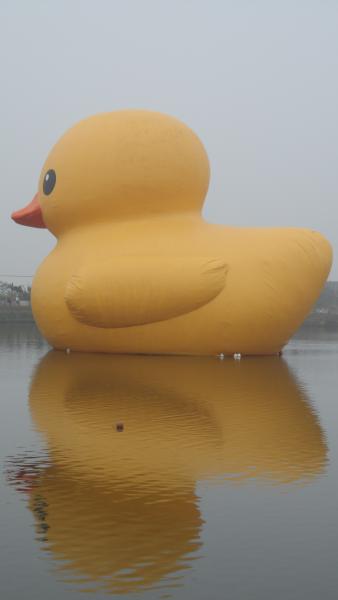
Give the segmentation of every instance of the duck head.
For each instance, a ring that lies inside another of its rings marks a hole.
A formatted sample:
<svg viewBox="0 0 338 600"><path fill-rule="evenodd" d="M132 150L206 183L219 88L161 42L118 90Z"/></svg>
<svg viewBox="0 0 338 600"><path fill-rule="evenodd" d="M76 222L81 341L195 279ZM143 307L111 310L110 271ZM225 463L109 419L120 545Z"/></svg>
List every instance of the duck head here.
<svg viewBox="0 0 338 600"><path fill-rule="evenodd" d="M141 110L127 110L100 114L81 121L65 133L51 151L42 169L37 193L31 203L23 209L13 213L12 218L16 223L36 227L46 227L57 236L65 231L80 225L89 225L95 222L148 216L165 213L199 212L202 208L209 181L209 162L203 146L199 139L185 124L174 118L160 113Z"/></svg>

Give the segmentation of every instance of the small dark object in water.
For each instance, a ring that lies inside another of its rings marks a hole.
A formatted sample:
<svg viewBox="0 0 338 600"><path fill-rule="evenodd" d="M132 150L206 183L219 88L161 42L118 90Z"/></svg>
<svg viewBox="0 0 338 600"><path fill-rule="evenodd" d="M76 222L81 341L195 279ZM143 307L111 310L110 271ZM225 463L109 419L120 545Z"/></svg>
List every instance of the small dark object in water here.
<svg viewBox="0 0 338 600"><path fill-rule="evenodd" d="M116 429L118 432L122 432L124 429L124 424L120 422L116 424Z"/></svg>

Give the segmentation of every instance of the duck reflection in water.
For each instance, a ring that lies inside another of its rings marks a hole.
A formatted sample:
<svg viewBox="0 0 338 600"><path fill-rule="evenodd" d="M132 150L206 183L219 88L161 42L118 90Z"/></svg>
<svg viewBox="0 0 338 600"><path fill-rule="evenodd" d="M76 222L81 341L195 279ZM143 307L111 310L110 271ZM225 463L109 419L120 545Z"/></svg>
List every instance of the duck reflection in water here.
<svg viewBox="0 0 338 600"><path fill-rule="evenodd" d="M40 471L28 489L30 507L35 515L42 544L60 564L68 581L79 581L87 590L100 589L113 593L131 593L159 586L165 579L165 586L178 585L182 573L199 554L202 523L195 488L197 481L213 478L230 479L233 484L251 479L270 485L303 484L320 474L325 465L327 449L321 428L304 392L283 359L275 357L219 361L212 358L121 356L90 354L65 354L53 350L42 359L35 372L30 391L30 404L33 420L48 442L49 465Z"/></svg>

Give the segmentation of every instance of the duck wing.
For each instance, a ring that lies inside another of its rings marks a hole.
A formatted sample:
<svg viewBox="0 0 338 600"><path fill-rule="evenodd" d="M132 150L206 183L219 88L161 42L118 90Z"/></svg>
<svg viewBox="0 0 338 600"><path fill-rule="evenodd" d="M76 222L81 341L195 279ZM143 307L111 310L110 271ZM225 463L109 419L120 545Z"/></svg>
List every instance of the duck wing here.
<svg viewBox="0 0 338 600"><path fill-rule="evenodd" d="M71 278L66 288L65 301L74 318L83 323L93 326L105 328L119 328L146 324L166 320L196 310L216 297L224 287L226 278L227 266L223 259L206 257L117 257L108 261L83 266Z"/></svg>

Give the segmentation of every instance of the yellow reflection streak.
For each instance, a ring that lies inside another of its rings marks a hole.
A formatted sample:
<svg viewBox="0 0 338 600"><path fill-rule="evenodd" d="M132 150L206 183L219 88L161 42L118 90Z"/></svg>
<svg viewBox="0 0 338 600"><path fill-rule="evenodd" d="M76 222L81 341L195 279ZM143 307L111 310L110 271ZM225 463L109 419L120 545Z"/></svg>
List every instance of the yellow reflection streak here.
<svg viewBox="0 0 338 600"><path fill-rule="evenodd" d="M218 477L239 481L254 478L277 484L308 481L324 469L327 449L321 428L304 392L284 361L276 357L218 361L213 358L122 356L90 354L67 354L53 351L42 359L33 377L30 394L30 404L33 420L47 440L52 463L37 480L31 491L30 506L36 517L45 546L63 565L69 576L116 593L127 593L152 587L164 578L175 577L191 564L193 556L198 554L202 522L195 493L196 481Z"/></svg>

